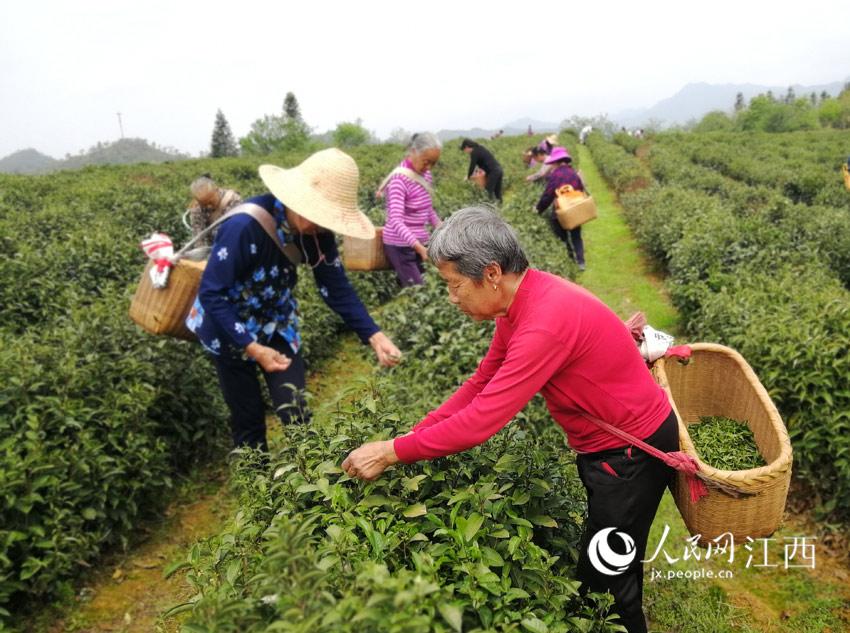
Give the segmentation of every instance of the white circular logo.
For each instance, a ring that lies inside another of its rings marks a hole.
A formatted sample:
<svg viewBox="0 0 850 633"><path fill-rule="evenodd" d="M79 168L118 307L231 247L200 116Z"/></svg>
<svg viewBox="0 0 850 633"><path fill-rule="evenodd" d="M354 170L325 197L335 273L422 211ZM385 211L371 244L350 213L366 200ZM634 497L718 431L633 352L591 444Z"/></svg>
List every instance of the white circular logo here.
<svg viewBox="0 0 850 633"><path fill-rule="evenodd" d="M591 562L595 569L603 574L613 576L619 575L625 572L636 556L636 549L633 539L626 533L617 531L613 526L598 531L592 538L588 546L588 554ZM608 542L608 535L613 532L619 536L626 548L626 553L622 554L613 551Z"/></svg>

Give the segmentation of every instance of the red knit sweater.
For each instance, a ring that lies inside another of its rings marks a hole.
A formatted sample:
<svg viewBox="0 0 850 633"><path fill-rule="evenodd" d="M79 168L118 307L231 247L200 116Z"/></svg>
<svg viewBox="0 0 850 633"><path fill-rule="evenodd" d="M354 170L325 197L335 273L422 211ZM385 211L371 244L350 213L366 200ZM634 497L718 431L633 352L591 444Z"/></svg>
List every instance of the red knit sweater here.
<svg viewBox="0 0 850 633"><path fill-rule="evenodd" d="M457 453L482 443L495 434L522 409L538 391L542 394L553 417L565 431L570 446L578 452L593 452L624 446L623 441L605 432L584 416L592 416L621 428L640 439L645 439L656 430L672 410L665 393L654 381L625 325L616 314L588 291L559 277L530 268L521 283L505 317L497 318L494 336L489 349L476 371L449 399L414 427L414 433L394 440L394 448L400 460L407 463Z"/></svg>

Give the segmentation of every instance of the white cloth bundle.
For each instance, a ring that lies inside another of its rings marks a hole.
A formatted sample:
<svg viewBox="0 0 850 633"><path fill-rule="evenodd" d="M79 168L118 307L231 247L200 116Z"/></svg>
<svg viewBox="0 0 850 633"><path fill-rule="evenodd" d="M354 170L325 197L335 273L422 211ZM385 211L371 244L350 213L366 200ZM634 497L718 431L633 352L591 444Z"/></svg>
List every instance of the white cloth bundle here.
<svg viewBox="0 0 850 633"><path fill-rule="evenodd" d="M170 271L174 264L172 260L174 253L173 244L171 238L167 235L163 233L154 233L148 238L144 239L141 243L141 247L148 257L156 264L150 269L149 274L154 288L161 289L166 287Z"/></svg>
<svg viewBox="0 0 850 633"><path fill-rule="evenodd" d="M642 331L643 337L639 344L639 349L642 356L647 362L653 362L659 358L663 357L671 347L674 341L674 337L663 332L656 330L647 324Z"/></svg>

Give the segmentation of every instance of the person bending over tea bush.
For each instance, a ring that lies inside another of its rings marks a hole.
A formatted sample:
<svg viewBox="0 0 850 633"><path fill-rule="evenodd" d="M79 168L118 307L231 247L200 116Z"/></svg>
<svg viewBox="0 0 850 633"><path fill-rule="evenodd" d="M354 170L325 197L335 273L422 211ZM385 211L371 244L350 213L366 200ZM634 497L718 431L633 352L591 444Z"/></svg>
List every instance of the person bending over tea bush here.
<svg viewBox="0 0 850 633"><path fill-rule="evenodd" d="M429 235L425 225L439 226L440 220L433 207L432 194L433 181L431 169L439 160L442 146L440 140L432 133L414 134L407 149L407 155L400 165L393 171L379 188L378 195L386 195L387 219L383 233L384 251L402 287L423 284L424 263L427 258L426 244Z"/></svg>
<svg viewBox="0 0 850 633"><path fill-rule="evenodd" d="M490 198L502 202L502 191L503 171L502 167L489 150L471 139L464 139L461 144L460 149L470 157L470 162L467 177L467 181L472 175L477 167L486 173L486 177L485 189L490 197Z"/></svg>
<svg viewBox="0 0 850 633"><path fill-rule="evenodd" d="M553 168L545 175L547 182L545 189L536 207L538 213L543 214L556 200L556 190L565 185L570 185L577 191L585 191L585 187L581 178L571 164L572 159L568 151L562 147L555 147L544 163ZM581 225L571 230L564 229L558 221L554 208L549 215L549 222L554 233L566 246L570 257L577 263L580 270L585 271L584 247L581 230Z"/></svg>
<svg viewBox="0 0 850 633"><path fill-rule="evenodd" d="M229 408L234 445L267 449L264 404L256 368L259 364L276 410L283 423L305 421L310 417L303 400L305 366L301 351L300 325L293 293L297 279L297 264L302 263L310 268L322 298L364 342L372 345L380 364L388 366L398 363L400 351L375 323L348 280L338 254L333 231L365 239L375 235L373 224L356 206L359 173L353 158L335 148L316 152L295 168L284 169L271 165L261 165L258 173L270 192L246 201L259 216L238 213L221 224L200 284L199 293L185 323L213 358L223 396Z"/></svg>
<svg viewBox="0 0 850 633"><path fill-rule="evenodd" d="M593 421L604 421L667 453L679 450L677 421L665 393L654 381L627 328L617 315L587 290L554 275L531 268L511 226L487 208L476 207L459 210L434 231L428 253L448 287L449 300L473 320L496 320L495 332L490 347L475 373L443 404L426 415L407 435L390 440L366 443L349 454L341 466L349 476L372 481L395 462L409 463L458 453L485 442L509 422L538 392L544 397L555 421L564 429L570 446L577 452L578 473L587 492L588 506L577 571L587 590L612 592L616 609L629 632L647 631L642 608L643 564L649 530L665 487L671 483L673 470L658 459L626 443ZM634 557L620 575L608 575L593 565L587 551L593 536L603 528L614 528L632 538Z"/></svg>
<svg viewBox="0 0 850 633"><path fill-rule="evenodd" d="M198 236L217 220L241 202L241 198L235 190L219 188L207 173L194 180L190 186L193 201L187 210L189 217L193 238ZM199 237L196 243L198 247L211 246L216 229Z"/></svg>

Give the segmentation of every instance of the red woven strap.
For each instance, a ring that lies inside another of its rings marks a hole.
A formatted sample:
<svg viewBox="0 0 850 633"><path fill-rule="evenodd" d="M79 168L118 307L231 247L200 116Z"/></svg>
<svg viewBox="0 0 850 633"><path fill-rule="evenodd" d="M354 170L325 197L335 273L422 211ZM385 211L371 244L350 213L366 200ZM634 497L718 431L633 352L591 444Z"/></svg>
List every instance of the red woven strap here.
<svg viewBox="0 0 850 633"><path fill-rule="evenodd" d="M689 360L692 354L692 349L687 345L682 345L678 346L670 347L665 353L665 357L676 357L681 360Z"/></svg>
<svg viewBox="0 0 850 633"><path fill-rule="evenodd" d="M636 312L627 320L624 323L636 343L640 343L643 337L643 329L647 324L647 320L643 312Z"/></svg>
<svg viewBox="0 0 850 633"><path fill-rule="evenodd" d="M591 416L585 414L584 417L598 425L602 429L653 456L661 460L666 464L674 469L686 473L691 499L695 503L709 492L705 484L697 475L699 467L694 458L680 451L667 453L656 448L617 427Z"/></svg>
<svg viewBox="0 0 850 633"><path fill-rule="evenodd" d="M158 273L162 273L165 268L169 267L173 267L173 263L167 258L161 258L153 261L156 266Z"/></svg>

